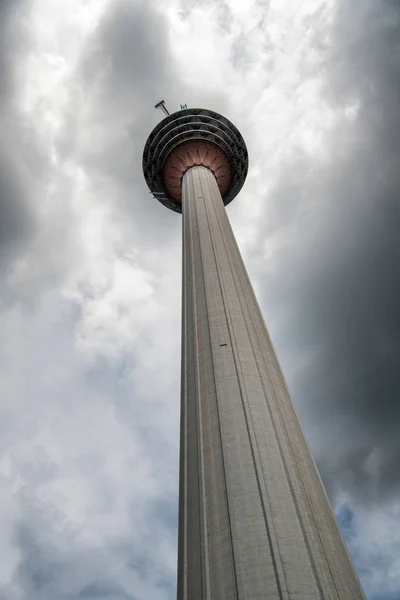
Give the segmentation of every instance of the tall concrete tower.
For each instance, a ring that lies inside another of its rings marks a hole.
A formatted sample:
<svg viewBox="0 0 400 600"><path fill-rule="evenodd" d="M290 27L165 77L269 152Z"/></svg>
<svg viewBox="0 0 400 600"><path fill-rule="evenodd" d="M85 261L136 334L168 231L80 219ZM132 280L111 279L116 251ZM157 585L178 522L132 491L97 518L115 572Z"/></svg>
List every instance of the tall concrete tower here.
<svg viewBox="0 0 400 600"><path fill-rule="evenodd" d="M143 156L144 176L153 195L167 207L183 214L183 286L180 475L178 566L178 600L345 600L365 598L300 424L224 207L237 195L247 177L248 157L244 140L234 125L218 113L201 109L187 109L167 116L154 128L147 141Z"/></svg>

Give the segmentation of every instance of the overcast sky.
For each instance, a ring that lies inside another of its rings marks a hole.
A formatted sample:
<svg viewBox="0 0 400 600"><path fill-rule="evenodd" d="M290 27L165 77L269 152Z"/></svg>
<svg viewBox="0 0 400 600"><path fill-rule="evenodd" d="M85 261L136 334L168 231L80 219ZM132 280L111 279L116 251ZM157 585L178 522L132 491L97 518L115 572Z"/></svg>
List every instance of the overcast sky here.
<svg viewBox="0 0 400 600"><path fill-rule="evenodd" d="M150 197L141 172L141 154L149 132L163 116L153 105L164 98L171 113L183 104L217 110L232 120L245 137L251 162L246 184L228 212L307 435L369 600L400 599L400 380L399 242L400 216L400 3L394 0L0 0L0 600L172 600L175 596L177 530L181 269L181 218Z"/></svg>

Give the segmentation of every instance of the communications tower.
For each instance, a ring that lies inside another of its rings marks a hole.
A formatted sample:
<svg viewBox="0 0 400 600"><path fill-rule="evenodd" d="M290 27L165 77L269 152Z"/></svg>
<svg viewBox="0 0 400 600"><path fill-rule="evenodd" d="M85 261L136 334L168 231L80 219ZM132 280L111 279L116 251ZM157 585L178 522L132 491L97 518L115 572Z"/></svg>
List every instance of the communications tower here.
<svg viewBox="0 0 400 600"><path fill-rule="evenodd" d="M210 110L186 109L166 116L152 131L145 146L143 157L144 176L153 195L167 207L183 215L183 273L180 472L178 564L178 600L361 600L365 597L303 432L228 219L225 207L239 192L244 183L248 167L248 156L245 142L237 129L228 119Z"/></svg>

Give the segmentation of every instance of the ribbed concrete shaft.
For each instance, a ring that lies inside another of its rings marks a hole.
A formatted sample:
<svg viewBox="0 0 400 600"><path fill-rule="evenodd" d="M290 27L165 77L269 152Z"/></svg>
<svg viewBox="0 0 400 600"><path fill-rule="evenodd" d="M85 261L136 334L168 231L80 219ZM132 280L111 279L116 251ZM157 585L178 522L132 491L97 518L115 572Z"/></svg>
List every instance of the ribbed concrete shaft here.
<svg viewBox="0 0 400 600"><path fill-rule="evenodd" d="M193 167L183 176L183 303L182 390L178 582L178 600L272 600L363 599L364 595L300 426L293 404L242 260L213 173L204 167Z"/></svg>

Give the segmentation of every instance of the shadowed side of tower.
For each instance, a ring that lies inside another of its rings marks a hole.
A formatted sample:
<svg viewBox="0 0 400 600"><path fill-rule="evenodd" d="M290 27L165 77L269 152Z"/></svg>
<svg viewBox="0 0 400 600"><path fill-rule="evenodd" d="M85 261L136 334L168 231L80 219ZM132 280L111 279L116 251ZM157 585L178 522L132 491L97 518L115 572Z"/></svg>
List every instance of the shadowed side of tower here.
<svg viewBox="0 0 400 600"><path fill-rule="evenodd" d="M144 171L151 190L167 206L183 213L183 280L180 484L178 569L178 600L264 600L363 599L363 593L303 433L231 228L224 205L236 195L243 183L247 172L247 154L244 142L236 128L223 117L209 111L190 109L169 116L156 127L147 142L144 154Z"/></svg>

